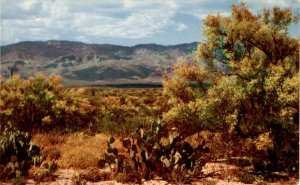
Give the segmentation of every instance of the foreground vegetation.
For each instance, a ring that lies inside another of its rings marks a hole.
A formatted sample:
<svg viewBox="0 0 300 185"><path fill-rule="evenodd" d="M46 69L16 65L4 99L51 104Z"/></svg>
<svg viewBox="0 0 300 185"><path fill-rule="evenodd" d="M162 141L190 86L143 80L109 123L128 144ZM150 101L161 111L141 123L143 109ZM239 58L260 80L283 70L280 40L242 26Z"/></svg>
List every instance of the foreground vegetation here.
<svg viewBox="0 0 300 185"><path fill-rule="evenodd" d="M162 89L102 89L64 88L57 76L45 77L39 74L27 80L23 80L15 76L10 79L1 81L0 93L1 139L0 161L2 169L13 177L30 174L36 176L50 176L55 164L63 168L85 168L108 169L108 174L103 174L97 179L113 178L122 181L141 182L142 179L150 179L158 176L170 182L188 182L192 179L204 177L202 169L206 163L220 160L235 163L246 171L241 177L246 182L254 181L258 174L267 176L276 172L297 175L299 164L299 130L298 125L299 105L298 82L299 68L299 46L297 40L289 36L288 27L299 18L292 15L291 9L279 9L267 10L261 15L252 14L245 5L233 5L231 16L209 15L204 21L204 33L206 40L198 46L197 54L199 61L181 61L174 67L172 75L166 75ZM34 143L44 148L42 152L44 157L39 157L41 153L20 155L20 149L14 145L20 144L24 146L24 139L10 139L10 135L14 135L19 132L28 132L34 135ZM24 173L16 173L16 162L25 164ZM74 180L80 182L80 176Z"/></svg>

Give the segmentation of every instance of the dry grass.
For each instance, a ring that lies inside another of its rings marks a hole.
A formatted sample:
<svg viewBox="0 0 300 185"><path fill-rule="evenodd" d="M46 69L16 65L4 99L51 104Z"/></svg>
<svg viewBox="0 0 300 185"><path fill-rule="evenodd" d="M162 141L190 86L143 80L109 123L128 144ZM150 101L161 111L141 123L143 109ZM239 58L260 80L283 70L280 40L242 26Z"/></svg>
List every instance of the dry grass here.
<svg viewBox="0 0 300 185"><path fill-rule="evenodd" d="M67 137L64 135L55 134L51 133L42 133L44 134L38 133L40 134L35 134L33 137L33 143L42 148L42 152L46 160L49 161L56 160L60 158L61 157L61 153L60 146L64 144L66 140Z"/></svg>
<svg viewBox="0 0 300 185"><path fill-rule="evenodd" d="M67 136L63 135L48 133L39 133L34 135L32 140L33 142L34 143L39 146L44 147L52 146L56 146L65 142Z"/></svg>
<svg viewBox="0 0 300 185"><path fill-rule="evenodd" d="M97 134L93 136L87 135L83 133L72 133L74 134L64 135L42 134L36 134L33 138L33 142L39 146L43 148L43 153L47 160L57 160L57 164L58 164L60 168L72 168L70 167L84 169L90 167L96 167L99 160L103 155L106 150L107 145L106 143L108 136L104 134Z"/></svg>
<svg viewBox="0 0 300 185"><path fill-rule="evenodd" d="M61 168L69 168L71 167L84 169L85 168L92 167L96 167L99 160L103 155L106 149L106 143L108 136L103 134L98 134L94 136L89 136L85 135L82 133L76 133L78 134L73 134L69 136L68 137L65 144L61 146L62 157L59 159L58 164Z"/></svg>

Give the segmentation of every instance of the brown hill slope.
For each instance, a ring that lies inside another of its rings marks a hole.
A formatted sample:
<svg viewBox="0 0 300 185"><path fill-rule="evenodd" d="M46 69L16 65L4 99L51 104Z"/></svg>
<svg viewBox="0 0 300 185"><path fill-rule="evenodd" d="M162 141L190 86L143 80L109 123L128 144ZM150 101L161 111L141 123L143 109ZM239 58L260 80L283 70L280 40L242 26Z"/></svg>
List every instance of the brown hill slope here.
<svg viewBox="0 0 300 185"><path fill-rule="evenodd" d="M168 68L180 58L192 59L192 52L196 49L197 43L182 44L178 45L166 46L154 44L143 44L130 47L105 44L87 44L78 42L62 41L52 41L42 42L38 41L34 42L22 42L5 46L1 46L1 78L8 78L10 75L10 69L13 69L14 74L19 74L22 78L26 78L38 72L41 72L47 75L53 74L57 74L63 77L64 85L78 85L132 83L161 83L161 68Z"/></svg>

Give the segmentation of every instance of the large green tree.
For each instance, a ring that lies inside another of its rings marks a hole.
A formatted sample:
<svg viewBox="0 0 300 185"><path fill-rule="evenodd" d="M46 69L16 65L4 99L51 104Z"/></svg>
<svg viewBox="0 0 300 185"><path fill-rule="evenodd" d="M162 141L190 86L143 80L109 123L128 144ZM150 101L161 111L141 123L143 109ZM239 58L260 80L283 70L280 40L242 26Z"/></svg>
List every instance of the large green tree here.
<svg viewBox="0 0 300 185"><path fill-rule="evenodd" d="M191 134L204 129L228 131L233 136L255 138L261 134L268 133L272 142L271 148L266 152L265 156L271 170L286 170L295 171L298 167L298 134L299 96L298 91L299 79L299 47L298 40L290 36L289 27L298 21L298 15L293 15L292 9L275 7L271 10L264 10L262 14L252 13L244 3L237 5L232 5L231 16L223 16L219 14L209 15L204 19L203 34L206 39L198 46L197 57L202 62L181 62L174 67L174 74L170 77L166 78L164 82L164 91L170 98L171 109L164 116L165 122L173 127L178 127L182 134ZM194 88L190 86L191 82L196 84Z"/></svg>

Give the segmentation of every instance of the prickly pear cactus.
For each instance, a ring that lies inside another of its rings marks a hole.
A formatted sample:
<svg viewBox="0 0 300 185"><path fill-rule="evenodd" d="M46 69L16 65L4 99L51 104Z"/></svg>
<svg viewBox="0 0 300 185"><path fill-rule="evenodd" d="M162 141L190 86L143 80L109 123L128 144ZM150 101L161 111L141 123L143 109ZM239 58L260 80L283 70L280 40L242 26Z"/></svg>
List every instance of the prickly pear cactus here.
<svg viewBox="0 0 300 185"><path fill-rule="evenodd" d="M17 131L5 130L0 137L0 168L3 169L0 175L0 179L10 179L22 176L22 175L26 175L31 166L40 164L43 159L40 152L40 148L36 146L31 143L31 136L27 133L21 133Z"/></svg>
<svg viewBox="0 0 300 185"><path fill-rule="evenodd" d="M104 158L98 162L100 168L109 167L114 173L125 173L129 176L131 176L139 181L142 179L148 180L157 176L161 177L165 180L173 182L186 182L193 177L201 175L201 168L205 165L208 149L205 145L205 141L195 148L193 147L180 136L175 129L171 131L168 131L161 125L160 120L153 122L150 128L139 127L136 132L132 133L130 137L121 139L123 146L126 150L126 154L119 154L117 149L110 146L114 142L114 138L110 138L108 142L108 148Z"/></svg>

